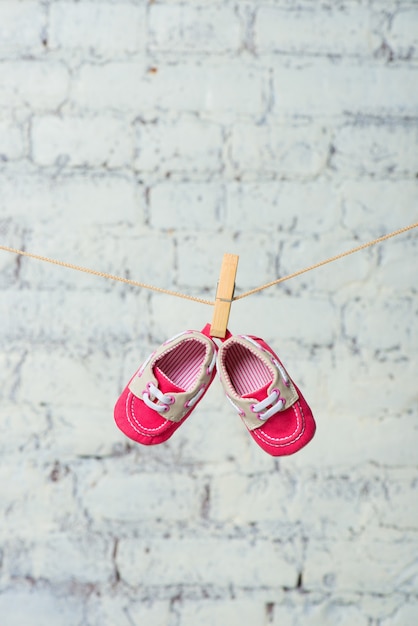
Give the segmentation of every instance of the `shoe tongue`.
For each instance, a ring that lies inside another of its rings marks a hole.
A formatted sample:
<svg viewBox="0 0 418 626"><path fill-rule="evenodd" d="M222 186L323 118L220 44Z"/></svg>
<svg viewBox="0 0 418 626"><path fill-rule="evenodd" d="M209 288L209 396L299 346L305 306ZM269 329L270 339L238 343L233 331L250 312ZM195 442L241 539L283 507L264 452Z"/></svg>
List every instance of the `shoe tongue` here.
<svg viewBox="0 0 418 626"><path fill-rule="evenodd" d="M268 389L271 384L271 381L259 389L253 392L247 394L241 396L245 399L249 398L254 399L260 401L264 400L268 394Z"/></svg>
<svg viewBox="0 0 418 626"><path fill-rule="evenodd" d="M153 371L158 383L158 387L162 393L182 393L186 391L174 383L157 367L154 367Z"/></svg>

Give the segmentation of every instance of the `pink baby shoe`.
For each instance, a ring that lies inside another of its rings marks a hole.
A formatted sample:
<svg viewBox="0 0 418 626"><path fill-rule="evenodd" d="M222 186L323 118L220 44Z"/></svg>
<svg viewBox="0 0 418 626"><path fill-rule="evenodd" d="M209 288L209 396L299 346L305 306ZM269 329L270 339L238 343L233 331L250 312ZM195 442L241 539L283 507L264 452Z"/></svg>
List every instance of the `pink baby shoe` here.
<svg viewBox="0 0 418 626"><path fill-rule="evenodd" d="M298 451L310 441L315 433L316 425L311 411L299 390L290 378L284 367L272 349L260 338L244 335L230 337L219 347L217 369L228 400L239 414L256 443L268 453L274 456L290 455Z"/></svg>
<svg viewBox="0 0 418 626"><path fill-rule="evenodd" d="M142 444L149 445L161 443L167 440L187 418L205 394L215 375L217 347L209 335L210 325L206 325L202 332L189 330L181 333L168 340L149 356L135 374L117 401L114 412L115 423L126 436Z"/></svg>

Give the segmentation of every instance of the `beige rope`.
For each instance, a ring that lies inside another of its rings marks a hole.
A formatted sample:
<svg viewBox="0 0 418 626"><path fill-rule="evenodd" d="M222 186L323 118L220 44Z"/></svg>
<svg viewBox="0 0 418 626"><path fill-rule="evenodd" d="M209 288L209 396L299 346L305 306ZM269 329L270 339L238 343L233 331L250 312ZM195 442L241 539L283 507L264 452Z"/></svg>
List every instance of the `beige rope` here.
<svg viewBox="0 0 418 626"><path fill-rule="evenodd" d="M151 290L208 305L214 306L215 302L213 301L150 285L137 281L84 267L43 256L6 246L0 244L0 249L5 251L35 259L97 276L107 279L122 282L134 286ZM418 227L418 221L408 226L399 229L388 234L358 246L345 252L339 254L322 261L253 289L234 297L233 300L239 300L262 290L290 279L317 268L376 244Z"/></svg>
<svg viewBox="0 0 418 626"><path fill-rule="evenodd" d="M0 245L0 249L20 255L68 268L108 279L121 282L138 287L147 289L190 300L209 305L214 305L213 301L203 299L178 292L150 285L130 279L95 270L43 256L42 256L6 246Z"/></svg>
<svg viewBox="0 0 418 626"><path fill-rule="evenodd" d="M270 282L266 284L243 293L233 299L235 300L239 300L267 288L280 283L327 264L352 254L366 248L381 242L418 227L418 221L408 226L404 227L378 238L358 246L354 248L302 269L283 277Z"/></svg>

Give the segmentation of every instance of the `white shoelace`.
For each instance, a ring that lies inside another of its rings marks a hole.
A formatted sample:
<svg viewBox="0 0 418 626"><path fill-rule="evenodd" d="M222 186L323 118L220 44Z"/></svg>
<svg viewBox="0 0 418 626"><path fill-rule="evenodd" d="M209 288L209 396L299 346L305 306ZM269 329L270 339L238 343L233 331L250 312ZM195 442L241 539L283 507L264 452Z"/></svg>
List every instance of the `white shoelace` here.
<svg viewBox="0 0 418 626"><path fill-rule="evenodd" d="M169 394L163 394L157 386L150 382L148 386L149 393L146 391L142 393L143 400L148 407L160 413L168 410L170 405L174 403L175 400L173 396ZM161 404L155 403L151 398L151 396L158 399Z"/></svg>
<svg viewBox="0 0 418 626"><path fill-rule="evenodd" d="M158 387L151 383L149 383L148 388L149 392L147 391L143 392L143 400L148 407L160 413L169 410L170 405L174 404L175 400L174 396L170 394L163 394ZM202 386L196 394L191 399L186 402L185 407L189 408L194 406L203 394L205 391L205 386ZM152 398L155 398L159 400L160 404L156 403Z"/></svg>
<svg viewBox="0 0 418 626"><path fill-rule="evenodd" d="M209 365L207 369L207 373L210 374L211 374L213 370L216 363L217 355L217 351L215 350L210 364Z"/></svg>
<svg viewBox="0 0 418 626"><path fill-rule="evenodd" d="M285 404L285 400L281 398L279 393L275 389L271 394L262 401L252 405L252 411L257 414L258 419L264 421L281 410L282 410ZM245 412L232 401L230 397L227 395L225 396L230 403L243 418L245 416ZM262 413L263 409L271 405L272 405L268 410Z"/></svg>
<svg viewBox="0 0 418 626"><path fill-rule="evenodd" d="M264 421L278 412L283 409L285 404L285 400L280 397L280 392L274 389L265 399L251 406L253 412L256 413L259 419ZM263 412L269 405L270 408Z"/></svg>

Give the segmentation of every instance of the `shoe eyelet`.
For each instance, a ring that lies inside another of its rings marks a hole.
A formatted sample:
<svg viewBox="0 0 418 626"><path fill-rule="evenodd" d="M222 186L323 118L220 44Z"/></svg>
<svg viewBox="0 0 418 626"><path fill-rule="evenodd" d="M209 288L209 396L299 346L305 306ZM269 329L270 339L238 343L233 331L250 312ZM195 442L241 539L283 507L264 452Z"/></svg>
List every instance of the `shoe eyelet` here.
<svg viewBox="0 0 418 626"><path fill-rule="evenodd" d="M239 415L242 417L245 417L246 415L244 411L240 409L239 411Z"/></svg>
<svg viewBox="0 0 418 626"><path fill-rule="evenodd" d="M275 388L271 391L276 393L278 398L282 397L280 395L280 390L277 388Z"/></svg>
<svg viewBox="0 0 418 626"><path fill-rule="evenodd" d="M255 405L253 404L251 406L250 404L250 409L254 414L255 412Z"/></svg>
<svg viewBox="0 0 418 626"><path fill-rule="evenodd" d="M170 395L167 399L170 405L174 404L175 403L175 399L174 396Z"/></svg>
<svg viewBox="0 0 418 626"><path fill-rule="evenodd" d="M166 412L170 410L170 407L168 405L164 405L163 413L164 412Z"/></svg>

